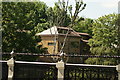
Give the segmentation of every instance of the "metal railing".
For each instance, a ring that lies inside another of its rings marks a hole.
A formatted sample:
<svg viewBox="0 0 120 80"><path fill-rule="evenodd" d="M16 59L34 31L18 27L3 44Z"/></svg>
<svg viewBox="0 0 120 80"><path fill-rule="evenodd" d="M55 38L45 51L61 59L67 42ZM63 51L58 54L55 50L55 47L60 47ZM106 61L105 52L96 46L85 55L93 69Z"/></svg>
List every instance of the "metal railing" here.
<svg viewBox="0 0 120 80"><path fill-rule="evenodd" d="M114 66L97 65L78 64L72 64L64 63L63 56L73 57L73 55L61 55L55 54L57 55L49 54L35 54L27 53L23 54L19 53L18 55L22 55L41 56L59 56L61 60L56 63L52 63L38 62L33 62L17 61L14 60L14 55L15 54L11 53L11 59L8 60L8 61L0 61L2 64L3 62L3 70L1 70L6 72L3 72L3 76L2 80L7 79L7 74L8 76L8 80L15 80L19 79L26 80L26 79L33 80L58 80L56 79L65 80L120 80L120 65ZM74 57L93 57L114 58L119 58L120 56L99 56L93 55L95 56L87 55L74 55ZM6 62L8 63L6 65ZM5 66L7 65L8 65L9 66Z"/></svg>
<svg viewBox="0 0 120 80"><path fill-rule="evenodd" d="M0 80L7 80L8 76L8 70L7 61L0 61L0 64L2 64L2 79Z"/></svg>
<svg viewBox="0 0 120 80"><path fill-rule="evenodd" d="M15 61L14 74L14 80L16 80L21 79L21 80L25 79L29 80L27 79L32 80L57 80L57 72L56 63L49 63L35 62L27 62L19 61Z"/></svg>
<svg viewBox="0 0 120 80"><path fill-rule="evenodd" d="M104 55L99 56L101 55L86 55L72 54L63 55L66 57L81 57L94 58L120 58L120 56L116 55L110 55L112 56ZM60 56L60 54L47 54L33 53L13 53L16 55L22 55L35 56ZM7 52L4 52L0 53L0 55L9 55L11 54Z"/></svg>
<svg viewBox="0 0 120 80"><path fill-rule="evenodd" d="M118 80L118 73L116 69L116 66L111 66L99 65L95 65L79 64L71 64L67 63L65 64L64 75L64 80ZM27 79L32 80L57 80L57 75L58 75L57 73L58 69L56 68L56 64L58 63L52 63L36 62L31 62L19 61L15 61L14 69L14 73L13 80L29 80ZM2 72L3 70L2 75L2 79L0 80L7 80L8 76L8 70L7 61L0 61L1 64L2 62Z"/></svg>
<svg viewBox="0 0 120 80"><path fill-rule="evenodd" d="M57 72L56 63L49 63L35 62L31 62L19 61L15 61L14 69L14 73L13 80L57 80ZM2 62L2 79L0 80L8 80L8 68L7 61L0 61L1 64Z"/></svg>
<svg viewBox="0 0 120 80"><path fill-rule="evenodd" d="M65 71L65 80L118 80L118 74L116 70L116 66L111 66L97 65L93 65L79 64L66 64Z"/></svg>

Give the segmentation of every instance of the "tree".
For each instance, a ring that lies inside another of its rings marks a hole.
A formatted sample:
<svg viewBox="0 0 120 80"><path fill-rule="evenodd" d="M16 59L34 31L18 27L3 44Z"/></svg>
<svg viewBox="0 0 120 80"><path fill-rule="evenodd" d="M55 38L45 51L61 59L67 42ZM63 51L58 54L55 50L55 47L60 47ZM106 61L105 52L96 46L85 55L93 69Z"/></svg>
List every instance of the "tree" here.
<svg viewBox="0 0 120 80"><path fill-rule="evenodd" d="M73 8L73 6L71 5L69 5L69 0L67 0L65 3L65 0L57 0L59 1L55 3L55 7L53 8L49 8L47 12L47 14L49 17L49 21L52 25L61 26L73 26L75 23L78 17L78 15L81 11L85 9L86 6L85 2L84 4L82 0L75 0L75 9L74 13L72 12Z"/></svg>
<svg viewBox="0 0 120 80"><path fill-rule="evenodd" d="M36 45L38 44L36 43L41 41L40 38L39 38L35 36L36 32L37 31L39 27L38 25L45 23L46 23L47 16L45 12L46 12L47 6L42 2L3 2L2 5L2 18L3 18L2 22L2 26L3 34L2 32L3 39L2 37L3 44L2 48L3 52L11 52L12 48L13 50L14 48L15 52L27 52L38 53L42 53L44 51L41 47L41 46Z"/></svg>
<svg viewBox="0 0 120 80"><path fill-rule="evenodd" d="M81 17L79 22L74 26L73 27L74 30L78 32L88 33L88 34L92 35L92 25L94 22L92 19L88 18L83 18Z"/></svg>
<svg viewBox="0 0 120 80"><path fill-rule="evenodd" d="M86 5L82 0L75 0L75 9L74 13L72 12L73 8L72 10L73 6L71 5L69 5L69 0L67 0L67 2L64 1L66 0L59 0L57 1L59 2L55 3L55 7L53 8L49 8L47 14L49 19L48 20L49 23L53 26L53 25L56 26L65 26L69 27L69 28L63 41L64 41L61 49L60 52L61 53L65 45L68 34L69 34L70 28L72 28L75 23L76 22L77 22L78 15L81 11L85 9ZM55 44L54 47L55 49Z"/></svg>
<svg viewBox="0 0 120 80"><path fill-rule="evenodd" d="M48 8L47 12L46 12L48 16L48 21L51 25L51 26L55 25L56 26L68 26L69 25L71 20L68 14L67 15L67 11L65 9L65 5L64 7L60 7L59 4L60 3L55 3L55 5L52 9L52 7Z"/></svg>
<svg viewBox="0 0 120 80"><path fill-rule="evenodd" d="M117 37L117 28L116 26L117 14L108 14L110 15L106 15L99 18L94 22L92 30L94 32L92 32L93 34L92 39L89 40L89 44L91 48L90 47L91 53L91 54L96 55L108 55L106 56L118 55L117 53L118 45L117 47L118 42ZM107 58L102 59L104 58L90 58L85 62L93 64L116 64L116 60L111 58L107 59L109 58L105 59Z"/></svg>
<svg viewBox="0 0 120 80"><path fill-rule="evenodd" d="M120 15L119 13L116 21L117 30L118 34L117 35L117 41L118 39L117 43L118 41L117 48L118 48L117 51L119 57L120 55ZM119 62L117 63L120 63L120 59L118 59Z"/></svg>

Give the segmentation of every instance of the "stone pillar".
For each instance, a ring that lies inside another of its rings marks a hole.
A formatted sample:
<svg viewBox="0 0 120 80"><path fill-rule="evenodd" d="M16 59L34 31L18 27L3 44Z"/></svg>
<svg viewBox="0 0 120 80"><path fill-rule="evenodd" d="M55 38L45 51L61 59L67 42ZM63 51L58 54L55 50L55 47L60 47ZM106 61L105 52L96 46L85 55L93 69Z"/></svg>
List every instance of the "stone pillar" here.
<svg viewBox="0 0 120 80"><path fill-rule="evenodd" d="M117 65L116 69L118 72L118 80L120 80L120 64L118 65Z"/></svg>
<svg viewBox="0 0 120 80"><path fill-rule="evenodd" d="M2 62L0 62L0 80L2 80ZM0 56L1 56L1 55L0 54ZM1 58L1 60L2 60L2 59Z"/></svg>
<svg viewBox="0 0 120 80"><path fill-rule="evenodd" d="M7 61L8 69L8 80L13 80L14 68L14 59L12 57L11 59Z"/></svg>
<svg viewBox="0 0 120 80"><path fill-rule="evenodd" d="M65 66L63 61L59 61L56 65L56 66L58 69L58 80L64 80L64 70Z"/></svg>

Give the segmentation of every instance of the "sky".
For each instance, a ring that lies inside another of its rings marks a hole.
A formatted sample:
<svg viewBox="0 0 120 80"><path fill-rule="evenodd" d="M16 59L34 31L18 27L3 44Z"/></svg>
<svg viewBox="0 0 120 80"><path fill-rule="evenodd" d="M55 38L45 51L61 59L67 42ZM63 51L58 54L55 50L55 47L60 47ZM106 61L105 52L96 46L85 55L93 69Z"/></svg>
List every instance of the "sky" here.
<svg viewBox="0 0 120 80"><path fill-rule="evenodd" d="M80 13L79 12L79 16L83 17L88 18L96 19L102 16L114 13L118 13L118 3L120 0L83 0L83 2L87 4L85 9ZM59 1L57 0L39 0L45 2L48 6L53 7L55 2ZM75 3L74 0L69 0L69 4L75 5L73 4Z"/></svg>

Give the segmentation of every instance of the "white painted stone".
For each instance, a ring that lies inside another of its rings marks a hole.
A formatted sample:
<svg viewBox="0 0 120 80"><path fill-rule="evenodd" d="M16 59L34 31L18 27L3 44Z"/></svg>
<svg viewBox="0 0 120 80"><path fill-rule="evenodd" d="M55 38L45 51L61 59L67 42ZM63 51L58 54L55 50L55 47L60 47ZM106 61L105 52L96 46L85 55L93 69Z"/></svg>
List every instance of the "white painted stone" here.
<svg viewBox="0 0 120 80"><path fill-rule="evenodd" d="M13 79L14 69L14 59L12 57L11 59L7 61L8 69L8 80L12 80Z"/></svg>
<svg viewBox="0 0 120 80"><path fill-rule="evenodd" d="M61 61L57 63L56 66L58 69L58 80L64 80L64 71L65 65L64 67L64 62Z"/></svg>
<svg viewBox="0 0 120 80"><path fill-rule="evenodd" d="M117 65L116 69L118 72L118 80L120 80L120 64L118 65Z"/></svg>

